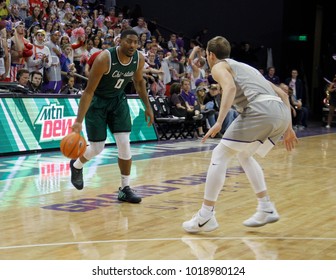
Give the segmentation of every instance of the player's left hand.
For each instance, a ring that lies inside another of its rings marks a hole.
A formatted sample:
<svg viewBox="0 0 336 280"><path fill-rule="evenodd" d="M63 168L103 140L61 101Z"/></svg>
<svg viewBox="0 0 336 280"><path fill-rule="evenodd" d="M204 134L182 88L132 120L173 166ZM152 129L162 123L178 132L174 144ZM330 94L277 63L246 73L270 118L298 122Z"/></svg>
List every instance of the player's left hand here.
<svg viewBox="0 0 336 280"><path fill-rule="evenodd" d="M288 128L284 135L284 139L283 141L287 151L290 151L294 149L296 144L298 143L298 140L295 131L294 131L291 126L290 128Z"/></svg>
<svg viewBox="0 0 336 280"><path fill-rule="evenodd" d="M205 142L209 137L213 138L219 133L221 129L221 125L220 124L216 122L208 131L202 139L201 142L204 143L205 143Z"/></svg>
<svg viewBox="0 0 336 280"><path fill-rule="evenodd" d="M145 119L147 123L147 125L148 127L152 125L154 121L154 116L153 112L151 108L147 107L145 111Z"/></svg>

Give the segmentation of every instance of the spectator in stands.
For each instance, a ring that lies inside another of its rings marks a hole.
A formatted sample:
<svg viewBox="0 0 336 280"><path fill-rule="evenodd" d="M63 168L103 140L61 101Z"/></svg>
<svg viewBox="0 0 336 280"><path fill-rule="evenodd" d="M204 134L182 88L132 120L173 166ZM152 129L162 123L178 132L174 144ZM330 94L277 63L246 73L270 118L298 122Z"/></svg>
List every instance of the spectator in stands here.
<svg viewBox="0 0 336 280"><path fill-rule="evenodd" d="M186 105L184 101L181 96L181 83L173 83L170 88L170 94L169 103L171 108L171 112L174 116L179 117L185 117L187 121L188 120L196 120L200 121L203 117L200 113L199 111L192 110L188 110Z"/></svg>
<svg viewBox="0 0 336 280"><path fill-rule="evenodd" d="M48 47L50 51L50 54L51 64L48 70L47 69L49 79L48 83L44 84L43 86L43 90L44 92L53 93L59 93L62 87L61 67L60 60L62 53L61 47L58 44L60 40L59 40L61 33L58 31L54 31L52 32L50 37L50 41L46 42L46 47Z"/></svg>
<svg viewBox="0 0 336 280"><path fill-rule="evenodd" d="M180 58L183 53L182 52L182 51L177 43L177 35L173 33L170 35L170 39L167 43L167 46L168 50L172 52L174 49L177 53L177 57Z"/></svg>
<svg viewBox="0 0 336 280"><path fill-rule="evenodd" d="M78 89L74 87L75 81L75 80L74 76L70 75L69 74L66 78L66 83L61 90L61 94L78 94L79 92L79 90Z"/></svg>
<svg viewBox="0 0 336 280"><path fill-rule="evenodd" d="M4 0L0 1L0 18L1 20L5 19L9 16L10 12L9 7L8 9L9 3L9 1L5 1Z"/></svg>
<svg viewBox="0 0 336 280"><path fill-rule="evenodd" d="M145 47L147 40L147 34L148 33L144 32L140 34L139 37L139 43L138 50L142 52L143 55L145 55Z"/></svg>
<svg viewBox="0 0 336 280"><path fill-rule="evenodd" d="M81 63L82 59L82 58L86 57L88 53L86 47L86 42L74 50L74 55L73 60L76 68L76 72L81 75L83 74L84 69L84 65ZM72 32L72 37L71 37L74 42L82 42L83 38L85 37L85 33L84 29L80 27L81 28L75 28ZM76 86L76 87L80 88L77 86Z"/></svg>
<svg viewBox="0 0 336 280"><path fill-rule="evenodd" d="M332 123L335 109L336 105L336 74L333 80L328 86L326 90L326 97L328 101L329 105L329 110L326 128L330 128Z"/></svg>
<svg viewBox="0 0 336 280"><path fill-rule="evenodd" d="M200 78L196 80L195 83L196 87L207 87L208 85L208 79L202 79Z"/></svg>
<svg viewBox="0 0 336 280"><path fill-rule="evenodd" d="M20 69L24 68L26 63L26 59L30 57L32 54L32 46L29 42L24 36L25 32L25 27L23 22L16 22L14 25L14 33L10 40L10 48L11 64L11 68L10 73L11 81L15 81L17 72Z"/></svg>
<svg viewBox="0 0 336 280"><path fill-rule="evenodd" d="M10 21L15 23L15 22L19 21L23 21L23 19L20 15L20 9L18 4L11 3L10 9L10 13L9 14L6 18L7 21Z"/></svg>
<svg viewBox="0 0 336 280"><path fill-rule="evenodd" d="M147 23L146 23L144 18L143 17L139 17L137 21L137 26L135 26L134 25L133 30L135 30L139 36L143 33L146 33L147 39L148 40L150 39L151 35L151 34L147 27Z"/></svg>
<svg viewBox="0 0 336 280"><path fill-rule="evenodd" d="M73 18L74 20L73 14L73 10L72 12L71 8L66 8L64 11L64 16L62 22L65 28L64 29L66 30L67 28L65 27L67 27L71 26L72 22Z"/></svg>
<svg viewBox="0 0 336 280"><path fill-rule="evenodd" d="M221 101L221 90L219 84L215 83L211 83L209 87L209 90L206 95L204 99L204 103L207 104L207 108L210 109L214 109L215 111L215 117L217 121L217 119L218 114L219 110ZM220 134L224 134L224 133L232 122L238 116L238 112L234 108L230 108L230 109L225 118L222 125L222 130L221 128Z"/></svg>
<svg viewBox="0 0 336 280"><path fill-rule="evenodd" d="M16 81L17 81L19 85L23 86L23 87L28 89L27 84L28 84L29 76L29 71L26 69L19 69L17 72L16 77Z"/></svg>
<svg viewBox="0 0 336 280"><path fill-rule="evenodd" d="M121 23L121 31L123 31L128 29L132 29L132 26L130 24L128 19L123 19Z"/></svg>
<svg viewBox="0 0 336 280"><path fill-rule="evenodd" d="M45 40L46 42L50 41L50 38L53 27L53 21L49 19L49 20L46 21L43 29L45 30L46 34Z"/></svg>
<svg viewBox="0 0 336 280"><path fill-rule="evenodd" d="M28 41L32 44L34 44L34 36L37 31L37 30L42 29L42 25L41 27L40 23L36 22L34 23L33 23L27 31L27 37Z"/></svg>
<svg viewBox="0 0 336 280"><path fill-rule="evenodd" d="M181 53L181 57L183 55L185 55L185 49L184 34L180 32L177 36L176 41L176 43Z"/></svg>
<svg viewBox="0 0 336 280"><path fill-rule="evenodd" d="M119 12L117 16L118 22L118 24L122 24L123 19L124 21L124 16L122 12Z"/></svg>
<svg viewBox="0 0 336 280"><path fill-rule="evenodd" d="M41 17L42 23L46 22L49 19L50 15L49 0L41 0L42 4L41 9Z"/></svg>
<svg viewBox="0 0 336 280"><path fill-rule="evenodd" d="M94 36L86 40L86 49L88 52L88 57L89 57L94 53L100 51L102 48L103 40L98 36Z"/></svg>
<svg viewBox="0 0 336 280"><path fill-rule="evenodd" d="M304 85L301 79L297 77L299 76L298 71L297 69L292 69L291 72L291 77L286 78L285 80L285 84L289 86L293 91L293 95L296 99L301 101L305 106L304 101L305 90Z"/></svg>
<svg viewBox="0 0 336 280"><path fill-rule="evenodd" d="M203 115L201 113L200 107L196 97L194 93L191 92L190 84L190 80L185 78L183 78L181 84L182 91L181 92L180 97L182 98L183 102L182 101L182 106L186 107L188 112L193 112L195 116L202 116L199 118L203 119ZM204 136L203 127L203 123L200 123L198 127L198 134L199 138Z"/></svg>
<svg viewBox="0 0 336 280"><path fill-rule="evenodd" d="M40 71L41 74L44 75L44 71L50 67L51 65L51 56L50 51L48 47L44 45L45 37L45 32L42 28L36 32L34 41L33 54L32 56L28 58L27 63L28 68L29 72L36 71ZM46 78L48 77L43 77Z"/></svg>
<svg viewBox="0 0 336 280"><path fill-rule="evenodd" d="M76 21L78 21L80 25L85 23L85 21L82 16L83 10L82 6L79 6L79 5L75 7L75 11L74 18L78 20Z"/></svg>
<svg viewBox="0 0 336 280"><path fill-rule="evenodd" d="M276 75L275 74L275 67L272 66L267 69L267 72L264 77L269 81L273 83L274 84L279 86L280 84L280 78Z"/></svg>
<svg viewBox="0 0 336 280"><path fill-rule="evenodd" d="M9 59L9 53L8 49L7 36L6 27L4 26L0 31L0 82L3 81L7 82L10 81L9 70L10 70Z"/></svg>
<svg viewBox="0 0 336 280"><path fill-rule="evenodd" d="M57 3L57 12L58 18L60 22L64 22L63 21L65 14L65 0L58 0Z"/></svg>
<svg viewBox="0 0 336 280"><path fill-rule="evenodd" d="M166 86L166 89L165 94L168 96L170 96L170 92L169 88L171 83L171 73L169 67L169 62L168 64L169 57L165 57L164 54L163 50L158 50L157 53L157 57L156 62L159 66L160 64L160 68L163 72L163 82Z"/></svg>
<svg viewBox="0 0 336 280"><path fill-rule="evenodd" d="M155 97L158 96L163 96L165 93L166 88L163 82L164 78L164 76L163 78L164 72L155 61L155 54L150 52L148 53L147 62L145 63L144 76L144 77L147 82L148 87L149 89L149 93Z"/></svg>
<svg viewBox="0 0 336 280"><path fill-rule="evenodd" d="M41 28L42 24L41 8L39 4L34 4L36 5L32 7L30 4L32 11L31 15L26 18L25 21L25 27L29 29L34 23L38 23L40 26Z"/></svg>
<svg viewBox="0 0 336 280"><path fill-rule="evenodd" d="M60 58L61 72L62 75L69 72L75 72L76 70L75 66L73 62L73 50L70 44L64 44L62 48L62 54ZM63 79L62 79L63 81L65 80Z"/></svg>
<svg viewBox="0 0 336 280"><path fill-rule="evenodd" d="M206 118L206 122L207 126L208 129L214 125L216 121L215 112L212 105L208 102L208 103L203 102L205 101L206 93L208 90L208 88L204 86L200 86L196 88L196 95L198 103L200 107L200 111L202 115Z"/></svg>
<svg viewBox="0 0 336 280"><path fill-rule="evenodd" d="M307 128L308 114L308 109L305 105L304 99L305 95L305 90L304 85L301 79L298 78L298 70L296 69L292 69L291 73L291 77L285 79L285 84L289 86L292 90L293 91L292 96L292 97L295 101L296 102L300 102L302 106L298 106L298 109L301 110L300 115L301 113L300 121L301 122L297 124Z"/></svg>
<svg viewBox="0 0 336 280"><path fill-rule="evenodd" d="M114 29L114 39L117 39L115 38L120 37L121 32L122 28L122 25L121 24L117 24Z"/></svg>
<svg viewBox="0 0 336 280"><path fill-rule="evenodd" d="M18 6L19 16L24 22L26 18L27 18L29 10L29 1L27 0L11 0L11 4L17 4Z"/></svg>
<svg viewBox="0 0 336 280"><path fill-rule="evenodd" d="M118 23L118 18L116 16L115 11L115 7L110 7L108 11L108 16L104 19L106 20L110 22L111 22L111 24L110 28L114 29L115 27Z"/></svg>
<svg viewBox="0 0 336 280"><path fill-rule="evenodd" d="M29 73L29 78L28 85L27 83L30 93L40 93L41 91L41 87L43 78L41 72L37 71L33 71Z"/></svg>
<svg viewBox="0 0 336 280"><path fill-rule="evenodd" d="M190 77L191 85L191 89L195 94L196 89L199 85L200 84L196 85L196 80L205 78L205 72L203 68L205 64L205 59L203 56L202 58L201 49L199 46L195 46L192 51L188 59L188 64L190 65L191 69Z"/></svg>
<svg viewBox="0 0 336 280"><path fill-rule="evenodd" d="M293 128L297 127L298 122L299 124L299 119L302 117L297 115L297 108L300 108L302 105L301 101L297 101L293 96L293 91L289 86L284 83L282 83L281 82L280 87L285 93L287 93L289 100L291 112Z"/></svg>
<svg viewBox="0 0 336 280"><path fill-rule="evenodd" d="M157 41L161 48L166 52L168 51L168 43L166 41L165 37L162 35L158 35L157 37Z"/></svg>
<svg viewBox="0 0 336 280"><path fill-rule="evenodd" d="M181 62L179 61L177 51L173 48L170 54L168 52L167 55L167 60L171 76L171 83L178 82L180 82L182 76L183 77L185 75L184 70L184 68Z"/></svg>

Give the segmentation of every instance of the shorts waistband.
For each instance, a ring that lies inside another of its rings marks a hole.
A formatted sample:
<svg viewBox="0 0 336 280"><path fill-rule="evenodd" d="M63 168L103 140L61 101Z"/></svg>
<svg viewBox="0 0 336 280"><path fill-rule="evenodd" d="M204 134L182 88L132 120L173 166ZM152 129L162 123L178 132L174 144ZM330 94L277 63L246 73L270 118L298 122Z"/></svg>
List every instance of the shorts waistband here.
<svg viewBox="0 0 336 280"><path fill-rule="evenodd" d="M282 99L280 97L272 95L261 94L257 96L256 97L251 103L256 102L261 102L265 101L272 100L280 102L282 102Z"/></svg>

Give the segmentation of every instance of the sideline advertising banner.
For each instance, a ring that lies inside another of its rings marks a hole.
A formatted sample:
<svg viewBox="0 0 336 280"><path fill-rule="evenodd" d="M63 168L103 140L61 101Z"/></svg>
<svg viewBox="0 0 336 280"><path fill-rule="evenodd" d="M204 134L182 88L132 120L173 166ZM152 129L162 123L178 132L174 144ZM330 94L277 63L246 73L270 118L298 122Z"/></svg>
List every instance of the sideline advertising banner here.
<svg viewBox="0 0 336 280"><path fill-rule="evenodd" d="M14 98L8 97L4 97L0 99L0 133L1 137L0 144L0 155L19 152L35 151L59 148L60 140L71 131L71 127L75 121L80 98L38 97L18 97ZM145 121L144 108L142 101L138 98L129 98L128 103L130 107L130 111L133 124L133 128L130 136L131 142L135 142L157 140L157 136L155 131L154 126L148 127ZM114 137L108 130L107 144L115 143ZM83 121L83 135L87 140L85 125Z"/></svg>

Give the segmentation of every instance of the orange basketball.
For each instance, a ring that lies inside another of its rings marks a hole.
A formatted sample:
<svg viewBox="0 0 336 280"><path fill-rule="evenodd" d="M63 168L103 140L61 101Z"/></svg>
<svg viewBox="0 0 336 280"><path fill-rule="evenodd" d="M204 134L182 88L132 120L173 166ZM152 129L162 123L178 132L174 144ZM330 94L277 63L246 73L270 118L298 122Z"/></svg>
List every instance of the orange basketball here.
<svg viewBox="0 0 336 280"><path fill-rule="evenodd" d="M87 145L85 140L80 134L75 132L71 132L71 133L67 135L61 140L60 145L60 149L63 155L68 158L72 159L76 159L84 154Z"/></svg>

